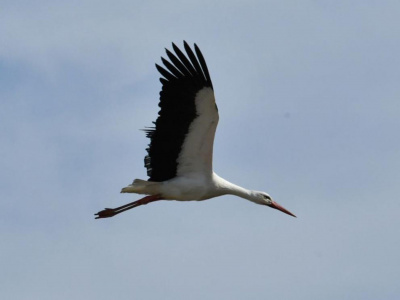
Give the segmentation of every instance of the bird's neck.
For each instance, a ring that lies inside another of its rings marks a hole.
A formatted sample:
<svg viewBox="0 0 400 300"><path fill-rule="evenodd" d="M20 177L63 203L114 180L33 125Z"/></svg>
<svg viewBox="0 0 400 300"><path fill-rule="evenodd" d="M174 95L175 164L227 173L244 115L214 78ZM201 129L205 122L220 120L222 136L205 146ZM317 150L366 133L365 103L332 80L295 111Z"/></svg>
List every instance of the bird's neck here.
<svg viewBox="0 0 400 300"><path fill-rule="evenodd" d="M218 188L220 191L222 195L227 194L235 195L236 196L255 202L255 197L253 191L244 188L234 184L222 178L215 174L214 175L217 180L218 184Z"/></svg>

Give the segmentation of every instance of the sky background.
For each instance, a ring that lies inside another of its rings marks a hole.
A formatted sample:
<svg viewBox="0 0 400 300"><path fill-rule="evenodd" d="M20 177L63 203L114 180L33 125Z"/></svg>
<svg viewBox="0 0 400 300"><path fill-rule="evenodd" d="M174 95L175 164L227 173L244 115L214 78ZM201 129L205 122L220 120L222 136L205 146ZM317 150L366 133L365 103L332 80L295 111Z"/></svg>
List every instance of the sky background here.
<svg viewBox="0 0 400 300"><path fill-rule="evenodd" d="M0 156L0 288L3 299L123 299L333 299L400 299L400 251L400 1L207 1L89 1L0 1L0 119L1 133ZM135 209L110 219L94 220L94 213L106 207L114 207L139 199L136 195L123 195L118 192L135 178L147 179L143 161L148 140L140 129L152 124L158 113L159 75L154 66L173 42L182 47L182 40L200 45L210 70L220 114L215 146L214 167L218 174L235 183L251 189L266 191L277 201L297 215L298 219L230 195L198 203L159 202Z"/></svg>

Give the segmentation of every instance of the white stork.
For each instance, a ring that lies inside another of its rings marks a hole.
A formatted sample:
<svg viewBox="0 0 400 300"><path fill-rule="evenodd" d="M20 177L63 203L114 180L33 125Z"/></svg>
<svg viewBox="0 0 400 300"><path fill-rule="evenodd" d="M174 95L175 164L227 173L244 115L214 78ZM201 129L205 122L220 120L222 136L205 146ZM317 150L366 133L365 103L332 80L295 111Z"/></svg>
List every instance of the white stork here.
<svg viewBox="0 0 400 300"><path fill-rule="evenodd" d="M113 209L107 208L95 214L97 219L110 217L135 207L159 200L198 201L229 194L238 196L258 204L265 205L295 217L296 216L274 201L267 193L249 190L231 183L214 173L212 167L213 145L215 133L219 118L218 111L214 96L213 87L206 63L200 50L195 43L194 48L196 55L184 40L185 55L176 45L172 44L175 55L166 49L170 62L161 57L165 69L156 64L156 68L164 78L160 78L162 89L160 93L160 111L154 127L145 129L147 137L151 139L147 150L148 154L144 160L147 170L148 180L135 179L132 184L122 188L121 193L134 193L147 195L146 197L128 204Z"/></svg>

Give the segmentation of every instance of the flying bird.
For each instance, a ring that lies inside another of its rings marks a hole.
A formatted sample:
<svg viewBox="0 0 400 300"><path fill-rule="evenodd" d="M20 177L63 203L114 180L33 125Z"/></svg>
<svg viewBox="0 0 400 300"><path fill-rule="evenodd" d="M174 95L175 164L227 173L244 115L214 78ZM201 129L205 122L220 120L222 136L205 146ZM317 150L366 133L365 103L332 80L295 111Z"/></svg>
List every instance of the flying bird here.
<svg viewBox="0 0 400 300"><path fill-rule="evenodd" d="M213 86L205 60L199 48L194 43L194 52L184 40L185 55L173 42L172 47L175 54L166 49L166 53L170 61L161 58L164 68L156 64L156 68L164 78L160 78L162 85L159 105L160 109L157 120L153 122L154 126L144 129L150 142L144 162L149 180L135 179L132 184L122 188L121 193L133 193L146 195L144 198L116 208L107 208L95 214L97 219L112 217L127 210L159 200L200 201L224 195L233 195L246 199L255 203L273 208L295 217L296 216L273 200L270 195L264 192L249 190L234 184L218 176L213 170L212 164L214 139L219 117L218 110L214 96Z"/></svg>

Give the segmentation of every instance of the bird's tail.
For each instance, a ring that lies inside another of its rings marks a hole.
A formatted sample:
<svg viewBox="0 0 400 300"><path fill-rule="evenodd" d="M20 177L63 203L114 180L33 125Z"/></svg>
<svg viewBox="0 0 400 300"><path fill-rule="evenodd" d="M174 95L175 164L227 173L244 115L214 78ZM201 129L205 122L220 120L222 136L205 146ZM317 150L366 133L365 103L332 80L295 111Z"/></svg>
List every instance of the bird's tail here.
<svg viewBox="0 0 400 300"><path fill-rule="evenodd" d="M133 193L142 194L153 195L158 193L159 182L146 181L146 180L139 179L135 179L132 184L131 184L126 187L122 188L121 193Z"/></svg>

